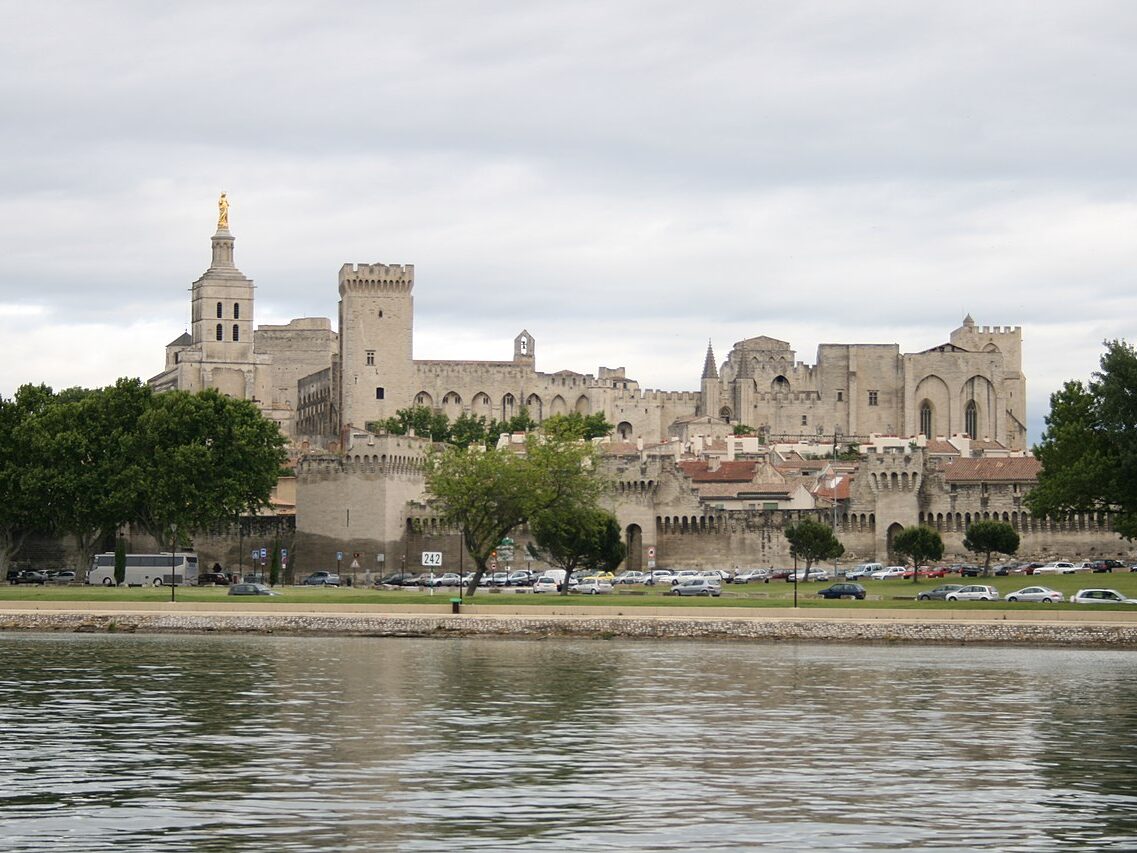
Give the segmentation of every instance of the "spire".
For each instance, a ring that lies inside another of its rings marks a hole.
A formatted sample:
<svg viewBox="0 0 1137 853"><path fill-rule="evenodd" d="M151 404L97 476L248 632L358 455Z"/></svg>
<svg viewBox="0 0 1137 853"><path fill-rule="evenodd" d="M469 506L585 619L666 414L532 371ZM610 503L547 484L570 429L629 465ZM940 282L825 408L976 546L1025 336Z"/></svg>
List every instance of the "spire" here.
<svg viewBox="0 0 1137 853"><path fill-rule="evenodd" d="M226 268L235 269L233 249L234 239L229 229L229 203L226 192L222 192L218 201L219 214L216 233L212 238L212 258L211 269Z"/></svg>
<svg viewBox="0 0 1137 853"><path fill-rule="evenodd" d="M709 338L705 362L702 375L702 379L718 379L718 373L715 359L710 339Z"/></svg>
<svg viewBox="0 0 1137 853"><path fill-rule="evenodd" d="M969 312L965 317L963 321L963 326L969 328L975 326L975 322Z"/></svg>

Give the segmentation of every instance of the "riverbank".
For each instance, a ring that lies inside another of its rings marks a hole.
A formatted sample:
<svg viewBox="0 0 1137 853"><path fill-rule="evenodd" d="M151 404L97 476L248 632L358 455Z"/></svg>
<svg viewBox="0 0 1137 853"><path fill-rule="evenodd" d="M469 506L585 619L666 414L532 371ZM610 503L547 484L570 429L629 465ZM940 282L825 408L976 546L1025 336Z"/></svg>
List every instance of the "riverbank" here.
<svg viewBox="0 0 1137 853"><path fill-rule="evenodd" d="M918 643L969 645L1036 645L1137 650L1137 613L1077 611L944 611L922 613L854 608L808 612L798 610L758 611L733 608L652 608L519 606L515 607L464 605L460 614L453 614L448 605L306 605L243 603L225 607L210 603L6 602L0 609L0 631L47 632L189 634L265 634L386 637L564 637L593 638Z"/></svg>

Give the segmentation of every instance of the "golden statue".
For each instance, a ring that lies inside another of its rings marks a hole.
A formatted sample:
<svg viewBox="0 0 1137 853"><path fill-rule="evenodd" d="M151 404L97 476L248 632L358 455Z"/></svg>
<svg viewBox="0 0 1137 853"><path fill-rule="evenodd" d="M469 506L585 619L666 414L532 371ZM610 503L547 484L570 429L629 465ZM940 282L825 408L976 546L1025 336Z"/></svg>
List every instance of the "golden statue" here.
<svg viewBox="0 0 1137 853"><path fill-rule="evenodd" d="M228 221L229 203L226 192L222 192L218 201L219 210L218 227L219 230L228 230Z"/></svg>

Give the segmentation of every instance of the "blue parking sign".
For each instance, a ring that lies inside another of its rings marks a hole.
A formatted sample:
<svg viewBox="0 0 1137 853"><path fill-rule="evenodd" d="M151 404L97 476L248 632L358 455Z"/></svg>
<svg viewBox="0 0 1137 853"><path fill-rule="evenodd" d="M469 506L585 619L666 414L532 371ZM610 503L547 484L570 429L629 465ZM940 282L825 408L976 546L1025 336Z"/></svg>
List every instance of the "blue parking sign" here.
<svg viewBox="0 0 1137 853"><path fill-rule="evenodd" d="M262 547L260 550L260 556L261 560L263 560L267 559L267 549Z"/></svg>

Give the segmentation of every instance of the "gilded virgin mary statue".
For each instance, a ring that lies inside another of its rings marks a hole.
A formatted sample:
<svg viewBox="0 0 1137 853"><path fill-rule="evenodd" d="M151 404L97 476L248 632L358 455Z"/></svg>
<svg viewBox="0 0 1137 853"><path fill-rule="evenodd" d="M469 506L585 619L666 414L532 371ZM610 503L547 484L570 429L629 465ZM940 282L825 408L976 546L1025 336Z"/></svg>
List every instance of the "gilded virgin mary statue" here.
<svg viewBox="0 0 1137 853"><path fill-rule="evenodd" d="M228 221L229 203L226 192L222 192L218 201L219 212L218 225L218 230L228 230Z"/></svg>

